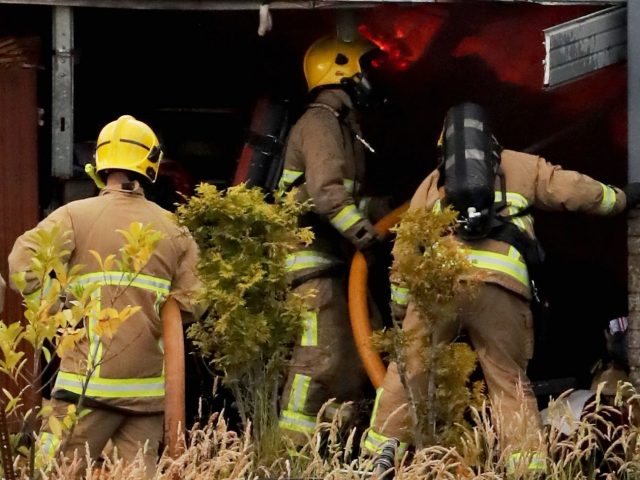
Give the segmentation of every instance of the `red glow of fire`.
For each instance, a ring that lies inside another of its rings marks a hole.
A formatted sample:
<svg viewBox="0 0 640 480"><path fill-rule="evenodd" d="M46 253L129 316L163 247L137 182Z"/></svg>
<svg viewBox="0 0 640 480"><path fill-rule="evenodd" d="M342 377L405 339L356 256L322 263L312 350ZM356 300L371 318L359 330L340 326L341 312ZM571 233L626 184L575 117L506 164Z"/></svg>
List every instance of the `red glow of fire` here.
<svg viewBox="0 0 640 480"><path fill-rule="evenodd" d="M477 33L462 40L452 53L454 57L478 55L491 67L502 81L533 89L539 89L542 84L544 51L542 30L579 16L589 10L581 9L510 9L498 17L489 18L481 23Z"/></svg>
<svg viewBox="0 0 640 480"><path fill-rule="evenodd" d="M422 11L402 12L391 17L387 16L372 19L371 22L360 26L359 30L362 35L381 49L386 55L376 61L378 67L385 65L397 70L406 70L422 55L444 22L444 16L435 11L426 13Z"/></svg>

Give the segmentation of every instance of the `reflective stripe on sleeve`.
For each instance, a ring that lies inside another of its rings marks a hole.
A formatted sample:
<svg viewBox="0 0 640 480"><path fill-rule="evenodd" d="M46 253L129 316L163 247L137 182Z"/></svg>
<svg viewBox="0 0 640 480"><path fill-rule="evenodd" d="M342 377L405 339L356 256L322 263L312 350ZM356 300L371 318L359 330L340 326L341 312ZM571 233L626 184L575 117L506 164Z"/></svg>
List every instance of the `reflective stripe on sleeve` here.
<svg viewBox="0 0 640 480"><path fill-rule="evenodd" d="M408 304L409 289L405 287L402 287L396 284L391 283L391 298L392 302L398 305L405 306Z"/></svg>
<svg viewBox="0 0 640 480"><path fill-rule="evenodd" d="M337 263L336 259L325 254L324 253L310 250L302 250L288 255L286 259L286 270L289 272L293 272L309 268L314 268L314 267L331 265Z"/></svg>
<svg viewBox="0 0 640 480"><path fill-rule="evenodd" d="M301 346L318 346L318 333L317 316L317 312L313 311L309 311L304 314L303 318L304 324L304 328L301 339Z"/></svg>
<svg viewBox="0 0 640 480"><path fill-rule="evenodd" d="M89 378L85 394L90 397L119 398L156 397L161 397L165 395L165 376L146 378L127 378L123 379L111 378L100 378L94 375ZM78 374L67 372L59 372L55 384L55 389L62 389L80 395L83 393L83 386L87 381L87 377Z"/></svg>
<svg viewBox="0 0 640 480"><path fill-rule="evenodd" d="M519 282L525 287L529 288L529 280L528 271L526 265L518 259L512 258L510 256L488 251L469 249L465 250L468 259L475 267L498 272L503 273L510 276Z"/></svg>
<svg viewBox="0 0 640 480"><path fill-rule="evenodd" d="M284 169L278 183L278 189L280 193L286 192L290 187L303 173L303 171L294 170L290 169Z"/></svg>
<svg viewBox="0 0 640 480"><path fill-rule="evenodd" d="M355 205L349 204L341 209L340 212L330 219L330 223L337 229L341 232L344 232L354 225L359 221L365 219L362 215L358 210Z"/></svg>
<svg viewBox="0 0 640 480"><path fill-rule="evenodd" d="M616 203L616 193L614 189L606 185L601 184L603 191L603 196L598 211L602 214L606 214L610 213L613 209Z"/></svg>

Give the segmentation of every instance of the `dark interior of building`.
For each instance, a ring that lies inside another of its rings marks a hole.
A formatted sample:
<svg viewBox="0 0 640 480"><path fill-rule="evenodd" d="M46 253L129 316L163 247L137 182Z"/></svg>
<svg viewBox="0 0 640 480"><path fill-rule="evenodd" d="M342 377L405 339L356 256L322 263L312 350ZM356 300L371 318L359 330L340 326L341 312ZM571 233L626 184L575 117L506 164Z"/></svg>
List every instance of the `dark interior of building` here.
<svg viewBox="0 0 640 480"><path fill-rule="evenodd" d="M363 30L394 57L379 68L374 78L387 94L388 103L366 116L365 135L378 152L369 159L370 192L392 196L396 205L408 200L423 177L436 166L435 144L446 109L464 99L484 104L492 114L498 140L508 148L532 152L568 169L575 169L612 185L623 186L626 180L626 67L621 63L551 91L542 89L543 29L590 12L595 8L466 2L461 4L359 9L354 13ZM192 182L209 181L224 187L230 184L257 99L267 96L276 100L288 100L295 118L307 101L301 64L305 49L318 37L333 30L341 14L335 10L274 10L274 29L264 37L257 36L258 17L256 11L206 12L75 9L75 112L76 162L80 165L90 160L92 142L104 124L127 112L147 122L158 132L166 153ZM572 377L588 388L589 369L604 351L603 330L608 320L626 314L626 224L624 218L600 218L568 213L536 212L536 227L547 254L543 285L550 304L546 333L529 370L533 380ZM44 210L60 191L50 187L47 128L41 128L41 206ZM50 38L42 38L44 71L41 76L41 102L47 109L50 104ZM49 9L37 9L46 35Z"/></svg>

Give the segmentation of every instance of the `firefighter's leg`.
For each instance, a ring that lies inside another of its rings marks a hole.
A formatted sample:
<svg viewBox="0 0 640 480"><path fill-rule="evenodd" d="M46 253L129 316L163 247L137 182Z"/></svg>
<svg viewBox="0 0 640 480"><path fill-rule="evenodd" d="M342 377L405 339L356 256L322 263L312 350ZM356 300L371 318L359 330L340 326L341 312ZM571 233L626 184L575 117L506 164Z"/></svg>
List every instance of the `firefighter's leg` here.
<svg viewBox="0 0 640 480"><path fill-rule="evenodd" d="M72 460L75 454L80 462L80 470L76 473L81 475L86 465L86 452L88 447L90 458L94 460L99 458L105 445L124 419L124 415L103 409L90 409L88 414L80 418L74 428L70 437L63 433L63 439L55 434L46 426L44 431L40 436L39 443L41 447L40 452L43 464L47 464L47 459L53 459L60 445L64 443L64 458ZM66 416L70 403L53 399L50 404L53 408L53 414L61 421Z"/></svg>
<svg viewBox="0 0 640 480"><path fill-rule="evenodd" d="M399 453L405 450L407 446L412 440L412 425L408 395L405 389L398 366L395 362L390 364L382 386L378 389L374 411L372 415L371 426L365 441L365 446L370 452L378 453L385 443L393 438L400 440ZM414 398L418 401L424 396L426 387L425 366L423 355L426 335L428 334L426 321L420 317L410 303L403 324L403 331L410 343L404 355L406 382ZM446 323L439 323L433 334L435 343L452 341L459 329L458 324L456 320Z"/></svg>
<svg viewBox="0 0 640 480"><path fill-rule="evenodd" d="M155 472L159 446L163 438L164 418L164 414L157 414L153 415L128 415L112 437L114 448L116 448L119 457L123 459L126 463L132 463L140 451L142 453L145 465L145 478L152 478Z"/></svg>
<svg viewBox="0 0 640 480"><path fill-rule="evenodd" d="M478 356L487 384L495 418L499 429L502 448L514 452L514 459L525 458L531 469L544 468L543 459L539 456L541 423L536 400L526 373L527 362L532 358L534 336L532 315L528 302L516 295L496 285L485 284L467 305L462 320Z"/></svg>
<svg viewBox="0 0 640 480"><path fill-rule="evenodd" d="M303 444L314 431L318 412L329 399L334 398L339 402L356 401L362 397L368 382L366 374L357 354L349 322L345 280L336 278L316 278L297 288L301 294L314 290L316 295L308 301L309 310L306 316L302 334L294 350L290 369L281 404L282 408L280 423L281 429L297 443Z"/></svg>

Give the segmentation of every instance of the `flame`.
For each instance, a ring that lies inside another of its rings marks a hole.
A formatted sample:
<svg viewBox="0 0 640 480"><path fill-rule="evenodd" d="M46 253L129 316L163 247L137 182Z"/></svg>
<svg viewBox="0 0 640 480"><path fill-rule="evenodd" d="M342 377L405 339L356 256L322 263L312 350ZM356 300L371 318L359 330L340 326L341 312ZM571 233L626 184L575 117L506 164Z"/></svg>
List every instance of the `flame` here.
<svg viewBox="0 0 640 480"><path fill-rule="evenodd" d="M361 35L379 47L385 55L377 60L377 66L389 65L394 69L402 71L407 69L420 58L444 23L446 16L438 9L432 9L426 10L418 10L404 11L388 16L388 9L381 9L377 12L385 12L379 16L376 16L369 22L358 27Z"/></svg>

